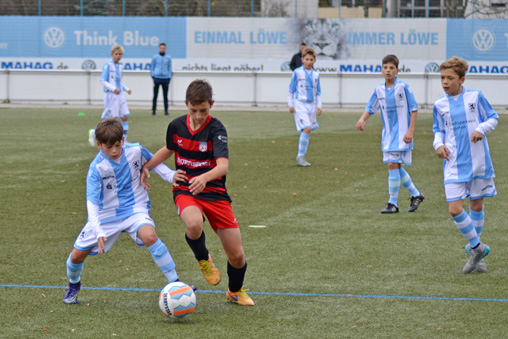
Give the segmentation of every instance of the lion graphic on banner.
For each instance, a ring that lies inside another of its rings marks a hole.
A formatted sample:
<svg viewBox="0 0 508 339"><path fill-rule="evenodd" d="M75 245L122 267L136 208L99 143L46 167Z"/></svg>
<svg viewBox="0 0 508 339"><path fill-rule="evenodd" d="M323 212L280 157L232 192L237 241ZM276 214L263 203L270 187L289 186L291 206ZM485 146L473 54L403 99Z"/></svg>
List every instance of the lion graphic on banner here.
<svg viewBox="0 0 508 339"><path fill-rule="evenodd" d="M336 59L343 59L349 57L348 35L343 22L339 19L328 19L300 19L298 32L300 37L300 40L306 43L307 47L314 49L319 59L323 60Z"/></svg>

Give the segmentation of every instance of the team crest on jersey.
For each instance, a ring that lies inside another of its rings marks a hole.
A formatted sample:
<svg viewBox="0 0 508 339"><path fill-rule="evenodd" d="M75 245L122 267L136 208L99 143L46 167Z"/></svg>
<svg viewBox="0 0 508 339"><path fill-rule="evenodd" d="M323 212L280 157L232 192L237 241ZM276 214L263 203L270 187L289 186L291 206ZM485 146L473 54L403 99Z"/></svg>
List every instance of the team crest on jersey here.
<svg viewBox="0 0 508 339"><path fill-rule="evenodd" d="M199 146L199 150L202 152L206 152L207 150L207 142L200 142Z"/></svg>
<svg viewBox="0 0 508 339"><path fill-rule="evenodd" d="M475 105L475 103L469 103L469 109L471 112L476 110Z"/></svg>
<svg viewBox="0 0 508 339"><path fill-rule="evenodd" d="M399 93L398 96L400 100L403 100L404 98L403 94L401 93Z"/></svg>
<svg viewBox="0 0 508 339"><path fill-rule="evenodd" d="M141 161L137 160L133 163L133 166L135 170L139 170L140 168L140 162Z"/></svg>

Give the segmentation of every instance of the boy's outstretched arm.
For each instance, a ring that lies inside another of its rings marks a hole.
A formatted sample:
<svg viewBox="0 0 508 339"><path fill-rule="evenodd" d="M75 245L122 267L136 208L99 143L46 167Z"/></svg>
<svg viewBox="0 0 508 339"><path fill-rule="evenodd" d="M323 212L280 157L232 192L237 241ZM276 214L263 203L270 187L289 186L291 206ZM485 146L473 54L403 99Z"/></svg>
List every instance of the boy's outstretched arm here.
<svg viewBox="0 0 508 339"><path fill-rule="evenodd" d="M370 116L371 115L370 113L365 111L362 115L358 121L356 125L356 129L362 131L364 130L364 128L366 121Z"/></svg>
<svg viewBox="0 0 508 339"><path fill-rule="evenodd" d="M150 177L149 170L150 170L163 162L173 155L174 151L170 150L164 146L146 163L144 165L141 171L141 176L140 180L142 185L145 189L150 190L151 186L148 183L148 178Z"/></svg>
<svg viewBox="0 0 508 339"><path fill-rule="evenodd" d="M410 124L408 130L405 135L403 139L405 143L411 143L413 139L416 123L418 112L417 110L411 112L411 117Z"/></svg>

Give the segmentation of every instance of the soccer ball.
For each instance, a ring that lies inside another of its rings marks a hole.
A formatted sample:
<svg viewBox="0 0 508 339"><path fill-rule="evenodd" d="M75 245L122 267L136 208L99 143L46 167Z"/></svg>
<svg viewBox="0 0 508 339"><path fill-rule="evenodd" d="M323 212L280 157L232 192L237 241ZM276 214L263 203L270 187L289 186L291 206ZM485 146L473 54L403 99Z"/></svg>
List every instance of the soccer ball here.
<svg viewBox="0 0 508 339"><path fill-rule="evenodd" d="M159 297L159 307L163 314L170 318L182 318L192 313L196 307L196 296L191 286L179 281L177 282L170 283L161 290Z"/></svg>

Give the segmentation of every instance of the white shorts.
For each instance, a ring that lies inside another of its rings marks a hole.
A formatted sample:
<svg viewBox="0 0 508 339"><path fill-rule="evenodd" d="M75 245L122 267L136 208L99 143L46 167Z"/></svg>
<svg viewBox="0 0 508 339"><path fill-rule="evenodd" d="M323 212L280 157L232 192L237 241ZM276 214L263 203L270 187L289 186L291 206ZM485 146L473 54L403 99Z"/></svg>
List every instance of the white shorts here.
<svg viewBox="0 0 508 339"><path fill-rule="evenodd" d="M106 235L107 240L105 243L105 252L109 251L116 241L121 233L124 232L128 233L131 238L135 241L138 246L144 246L144 244L137 236L137 231L141 226L148 225L155 227L154 221L145 213L137 213L128 218L117 220L102 224L101 227ZM94 255L98 253L98 245L97 240L94 234L90 229L90 225L88 222L83 228L75 241L74 248L81 250L91 250L90 255Z"/></svg>
<svg viewBox="0 0 508 339"><path fill-rule="evenodd" d="M125 96L122 91L119 95L109 92L105 93L104 102L104 107L105 109L102 115L103 120L110 118L121 118L130 115L129 109L128 109Z"/></svg>
<svg viewBox="0 0 508 339"><path fill-rule="evenodd" d="M316 117L316 108L314 103L303 102L295 99L294 108L295 108L294 117L297 131L301 132L305 129L310 127L312 131L313 130L319 128Z"/></svg>
<svg viewBox="0 0 508 339"><path fill-rule="evenodd" d="M412 152L413 151L410 150L406 151L395 151L383 152L383 161L385 164L389 162L396 163L402 163L407 166L411 166L412 162Z"/></svg>
<svg viewBox="0 0 508 339"><path fill-rule="evenodd" d="M493 179L475 179L472 181L460 183L453 183L445 184L445 193L447 202L462 200L468 197L473 200L481 199L485 197L492 197L497 194Z"/></svg>

